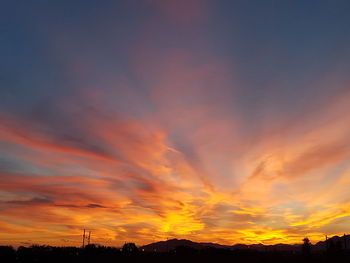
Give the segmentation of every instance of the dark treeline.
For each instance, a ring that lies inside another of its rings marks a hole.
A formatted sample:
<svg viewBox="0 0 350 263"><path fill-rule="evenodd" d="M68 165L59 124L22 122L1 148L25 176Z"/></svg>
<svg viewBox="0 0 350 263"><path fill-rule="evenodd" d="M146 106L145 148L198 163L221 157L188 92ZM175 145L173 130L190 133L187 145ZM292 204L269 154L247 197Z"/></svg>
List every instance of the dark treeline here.
<svg viewBox="0 0 350 263"><path fill-rule="evenodd" d="M70 247L63 247L41 246L35 245L28 247L19 247L17 250L9 246L0 246L0 262L9 263L68 263L73 262L77 263L84 262L114 263L121 262L196 262L204 261L229 262L267 263L270 262L275 263L288 262L346 262L350 263L350 254L348 250L332 247L322 251L313 251L311 245L305 240L304 245L300 247L300 251L260 251L253 249L237 249L233 250L218 248L212 248L196 249L192 247L179 246L172 250L167 252L148 252L140 250L132 243L126 243L122 249L95 245L89 245L84 248Z"/></svg>

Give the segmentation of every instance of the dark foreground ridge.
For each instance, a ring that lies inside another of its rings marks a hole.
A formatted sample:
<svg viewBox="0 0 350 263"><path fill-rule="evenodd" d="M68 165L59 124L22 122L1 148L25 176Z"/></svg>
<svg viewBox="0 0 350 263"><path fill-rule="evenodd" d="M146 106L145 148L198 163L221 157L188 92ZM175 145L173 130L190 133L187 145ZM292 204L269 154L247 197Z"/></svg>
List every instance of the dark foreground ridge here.
<svg viewBox="0 0 350 263"><path fill-rule="evenodd" d="M34 245L29 247L19 247L17 250L9 246L0 246L0 262L9 263L44 263L49 262L55 263L62 262L66 263L73 262L77 263L84 262L97 262L101 263L118 262L205 262L209 261L226 262L246 262L250 263L287 262L346 262L350 263L350 235L345 235L341 237L335 236L325 241L319 242L312 246L306 237L301 244L291 245L284 244L268 245L259 244L251 245L237 244L232 246L228 246L212 243L199 243L188 240L173 239L154 243L144 246L138 247L133 243L127 243L121 248L100 246L92 244L88 245L83 248L73 247L58 247Z"/></svg>

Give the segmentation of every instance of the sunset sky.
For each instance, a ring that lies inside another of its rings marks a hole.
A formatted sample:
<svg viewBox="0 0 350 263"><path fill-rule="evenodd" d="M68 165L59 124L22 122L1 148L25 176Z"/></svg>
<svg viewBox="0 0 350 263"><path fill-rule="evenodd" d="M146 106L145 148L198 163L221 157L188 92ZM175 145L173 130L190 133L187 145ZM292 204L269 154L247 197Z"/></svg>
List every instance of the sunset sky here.
<svg viewBox="0 0 350 263"><path fill-rule="evenodd" d="M0 9L0 245L23 245L38 244L80 246L83 228L92 230L91 242L111 246L132 242L141 245L170 238L183 238L196 241L226 244L245 243L299 243L306 236L314 243L324 239L324 235L350 234L350 1L248 0L203 0L37 1L3 0Z"/></svg>

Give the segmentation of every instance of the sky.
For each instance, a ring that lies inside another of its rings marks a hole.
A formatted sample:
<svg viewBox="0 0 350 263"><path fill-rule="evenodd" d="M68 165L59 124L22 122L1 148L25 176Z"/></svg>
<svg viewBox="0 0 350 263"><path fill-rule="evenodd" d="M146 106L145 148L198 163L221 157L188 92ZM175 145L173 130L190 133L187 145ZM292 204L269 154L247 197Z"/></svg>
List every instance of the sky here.
<svg viewBox="0 0 350 263"><path fill-rule="evenodd" d="M215 242L228 245L238 243L299 243L307 235L313 244L329 236L350 233L350 70L350 2L345 0L328 1L270 0L204 0L38 1L2 0L0 12L0 244L17 246L35 244L81 246L83 228L92 231L91 242L111 246L132 242L141 245L170 238L182 238L202 242Z"/></svg>

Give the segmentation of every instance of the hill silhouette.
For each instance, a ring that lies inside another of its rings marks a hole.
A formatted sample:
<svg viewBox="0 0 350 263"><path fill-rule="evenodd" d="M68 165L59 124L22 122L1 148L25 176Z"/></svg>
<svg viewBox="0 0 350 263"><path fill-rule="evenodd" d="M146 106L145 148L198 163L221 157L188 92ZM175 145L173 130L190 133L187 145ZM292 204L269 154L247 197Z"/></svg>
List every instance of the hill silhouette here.
<svg viewBox="0 0 350 263"><path fill-rule="evenodd" d="M181 246L188 247L195 249L216 248L224 249L228 249L231 247L214 243L202 243L194 242L190 240L182 239L169 239L171 240L157 242L153 243L140 247L141 250L148 252L167 252L173 250L177 247Z"/></svg>
<svg viewBox="0 0 350 263"><path fill-rule="evenodd" d="M268 251L300 251L302 244L285 244L281 243L272 245L256 244L251 244L249 245L245 244L223 245L215 243L195 242L185 239L169 239L169 240L152 243L145 245L140 247L140 249L146 252L168 252L175 249L176 247L183 246L199 250L210 248L220 249L235 250L245 250ZM314 250L326 250L332 244L336 245L337 244L343 249L350 249L350 235L340 236L335 236L328 238L328 241L320 241L310 247Z"/></svg>

